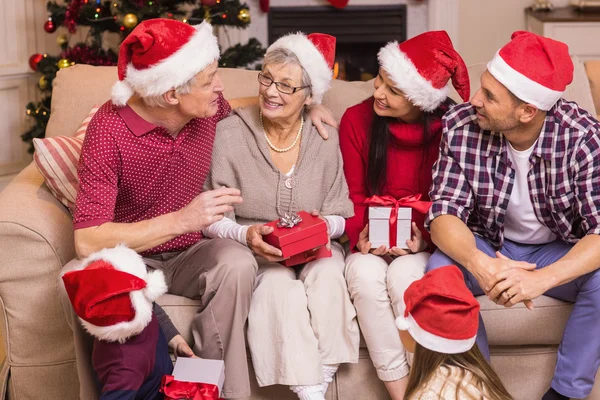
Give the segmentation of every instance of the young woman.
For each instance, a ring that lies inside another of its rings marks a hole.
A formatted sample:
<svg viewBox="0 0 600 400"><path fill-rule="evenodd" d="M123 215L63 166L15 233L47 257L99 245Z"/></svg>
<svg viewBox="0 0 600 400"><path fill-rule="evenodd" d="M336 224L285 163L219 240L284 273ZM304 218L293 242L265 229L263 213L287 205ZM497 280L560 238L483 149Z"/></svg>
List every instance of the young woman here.
<svg viewBox="0 0 600 400"><path fill-rule="evenodd" d="M435 31L422 34L399 44L393 41L379 51L380 70L374 84L376 89L373 97L347 110L340 123L340 141L345 171L355 216L347 220L346 227L352 253L346 259L346 277L349 289L369 352L379 377L385 384L393 400L403 399L409 368L404 349L398 337L394 322L395 317L403 312L402 295L408 284L422 276L432 245L423 226L425 214L413 209L412 239L391 248L384 246L372 249L368 233L368 206L364 200L373 195L388 195L398 199L419 194L422 202L428 200L432 166L437 159L442 128L442 116L454 103L447 97L448 91L447 85L450 79L465 102L469 97L469 80L465 64L453 47L450 39L445 31Z"/></svg>
<svg viewBox="0 0 600 400"><path fill-rule="evenodd" d="M414 352L414 358L406 392L405 400L508 400L512 398L490 365L479 350L475 342L478 325L479 304L465 285L462 272L454 265L442 267L426 274L424 278L410 285L405 292L406 309L405 314L396 320L402 342L410 352Z"/></svg>

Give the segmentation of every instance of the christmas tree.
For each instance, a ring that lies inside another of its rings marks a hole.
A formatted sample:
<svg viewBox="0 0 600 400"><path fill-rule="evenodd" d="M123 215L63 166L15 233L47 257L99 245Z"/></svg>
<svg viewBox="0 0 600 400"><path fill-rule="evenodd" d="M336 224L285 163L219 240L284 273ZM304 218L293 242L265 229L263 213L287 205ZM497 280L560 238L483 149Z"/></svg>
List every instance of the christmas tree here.
<svg viewBox="0 0 600 400"><path fill-rule="evenodd" d="M238 0L65 0L60 2L50 1L46 4L49 16L44 26L46 32L53 33L62 25L68 31L57 36L57 42L62 52L56 56L45 54L35 54L30 57L29 62L30 67L41 74L38 87L42 93L42 100L36 103L30 102L26 107L26 113L34 119L34 125L20 137L30 145L29 151L33 152L32 139L44 137L47 123L50 116L50 110L52 83L59 69L66 68L79 63L104 66L116 65L118 48L111 49L106 43L109 36L118 45L132 31L139 22L153 18L171 18L195 25L206 20L218 29L233 27L244 29L250 24L250 14L248 6ZM265 50L257 40L253 38L245 45L239 44L223 50L219 65L223 67L246 67L254 63L264 55ZM69 46L70 36L81 26L90 28L85 42Z"/></svg>

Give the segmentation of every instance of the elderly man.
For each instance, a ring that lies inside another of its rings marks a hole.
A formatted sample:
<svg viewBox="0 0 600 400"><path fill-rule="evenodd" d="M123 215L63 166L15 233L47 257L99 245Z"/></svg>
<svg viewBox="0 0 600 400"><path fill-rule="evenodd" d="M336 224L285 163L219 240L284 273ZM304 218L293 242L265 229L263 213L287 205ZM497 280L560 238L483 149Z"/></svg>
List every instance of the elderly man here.
<svg viewBox="0 0 600 400"><path fill-rule="evenodd" d="M221 218L243 200L238 189L223 188L201 192L210 165L216 124L230 113L231 106L222 95L223 86L217 70L219 51L217 42L207 22L195 27L174 20L156 19L140 23L121 45L118 66L119 80L113 89L112 100L103 105L89 124L81 155L79 170L80 185L74 214L75 246L79 257L123 243L141 254L148 267L164 271L170 293L201 300L201 307L193 321L194 353L204 358L225 360L226 378L222 395L226 398L248 397L250 392L244 331L257 269L255 257L246 246L223 239L204 239L200 231ZM89 353L90 340L76 321L63 287L60 285L61 300L74 335L82 399L96 398L96 390L90 370ZM169 344L179 355L191 355L191 350L162 311L158 317ZM61 275L77 266L77 259L63 267Z"/></svg>
<svg viewBox="0 0 600 400"><path fill-rule="evenodd" d="M429 260L428 270L455 263L461 265L467 284L475 295L487 294L496 303L510 307L520 302L531 308L533 299L544 295L575 303L558 352L557 365L551 387L542 399L584 398L591 392L600 360L600 317L600 204L600 124L588 112L560 97L572 79L573 67L565 44L526 32L514 32L511 41L496 54L481 78L481 88L469 103L454 107L444 118L444 133L430 193L433 204L428 217L432 238L438 249ZM489 356L484 326L480 323L478 346Z"/></svg>

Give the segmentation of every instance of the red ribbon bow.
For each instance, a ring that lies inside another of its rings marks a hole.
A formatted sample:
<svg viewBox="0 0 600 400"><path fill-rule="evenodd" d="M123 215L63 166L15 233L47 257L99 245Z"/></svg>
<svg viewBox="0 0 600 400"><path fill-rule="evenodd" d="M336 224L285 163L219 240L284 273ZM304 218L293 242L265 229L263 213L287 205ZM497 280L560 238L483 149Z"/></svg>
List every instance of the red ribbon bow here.
<svg viewBox="0 0 600 400"><path fill-rule="evenodd" d="M191 400L223 400L219 398L219 390L217 386L212 384L179 381L174 378L174 376L169 375L165 375L162 380L160 390L160 392L165 394L165 400L178 400L182 399Z"/></svg>
<svg viewBox="0 0 600 400"><path fill-rule="evenodd" d="M397 229L398 209L402 206L407 206L415 210L424 214L428 212L432 203L428 201L421 201L421 194L417 194L397 199L389 195L381 196L372 196L366 199L365 200L364 205L369 205L385 207L391 206L392 208L389 220L389 228L390 248L397 246Z"/></svg>

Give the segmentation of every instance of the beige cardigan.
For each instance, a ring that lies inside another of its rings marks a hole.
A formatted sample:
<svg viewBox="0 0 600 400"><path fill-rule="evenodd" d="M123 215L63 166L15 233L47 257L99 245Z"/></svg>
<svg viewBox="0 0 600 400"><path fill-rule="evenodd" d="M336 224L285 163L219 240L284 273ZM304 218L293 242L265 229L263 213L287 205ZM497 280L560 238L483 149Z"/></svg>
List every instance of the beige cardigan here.
<svg viewBox="0 0 600 400"><path fill-rule="evenodd" d="M211 190L223 186L239 188L244 201L235 207L235 213L227 216L242 225L262 224L280 218L285 212L290 212L319 210L322 215L337 215L347 218L353 216L353 205L349 198L349 193L343 170L343 163L339 145L338 133L335 129L328 127L329 139L323 141L307 115L302 133L299 155L292 175L288 177L274 165L259 119L259 107L255 105L240 109L236 109L232 115L218 124L214 145L211 169L205 184L205 190Z"/></svg>
<svg viewBox="0 0 600 400"><path fill-rule="evenodd" d="M464 379L460 380L461 372L459 368L451 366L452 367L441 367L436 370L430 380L419 390L411 396L408 400L492 400L485 389L481 389L479 385L475 386L473 376L469 371L465 371ZM457 396L457 389L458 385L461 381L463 382Z"/></svg>

